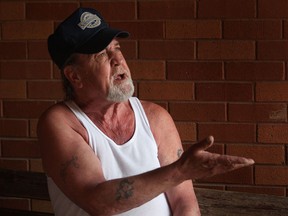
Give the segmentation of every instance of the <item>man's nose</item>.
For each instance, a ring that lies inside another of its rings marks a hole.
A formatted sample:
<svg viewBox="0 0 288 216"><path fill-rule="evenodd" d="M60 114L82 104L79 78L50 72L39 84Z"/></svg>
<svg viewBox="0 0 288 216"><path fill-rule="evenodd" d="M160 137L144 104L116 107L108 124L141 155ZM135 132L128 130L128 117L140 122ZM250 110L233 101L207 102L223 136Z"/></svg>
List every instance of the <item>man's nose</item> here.
<svg viewBox="0 0 288 216"><path fill-rule="evenodd" d="M119 52L112 52L111 57L111 64L114 66L121 65L124 59L124 58L121 52L117 51Z"/></svg>

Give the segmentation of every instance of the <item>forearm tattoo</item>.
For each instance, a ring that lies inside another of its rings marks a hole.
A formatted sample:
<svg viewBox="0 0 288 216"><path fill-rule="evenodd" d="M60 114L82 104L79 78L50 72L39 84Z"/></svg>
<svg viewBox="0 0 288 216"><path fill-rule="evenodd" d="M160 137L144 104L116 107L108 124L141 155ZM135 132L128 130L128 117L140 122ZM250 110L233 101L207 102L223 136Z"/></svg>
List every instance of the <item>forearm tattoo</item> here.
<svg viewBox="0 0 288 216"><path fill-rule="evenodd" d="M61 167L60 174L63 181L66 182L67 174L67 170L69 167L78 168L80 167L78 162L76 161L78 161L78 157L76 156L71 156L73 157L69 160L61 164Z"/></svg>
<svg viewBox="0 0 288 216"><path fill-rule="evenodd" d="M134 188L133 186L134 182L134 181L127 179L122 179L124 180L120 181L119 186L116 192L116 200L119 201L123 199L127 199L132 196L133 196Z"/></svg>
<svg viewBox="0 0 288 216"><path fill-rule="evenodd" d="M180 158L183 152L183 149L179 149L178 148L177 153L178 158Z"/></svg>

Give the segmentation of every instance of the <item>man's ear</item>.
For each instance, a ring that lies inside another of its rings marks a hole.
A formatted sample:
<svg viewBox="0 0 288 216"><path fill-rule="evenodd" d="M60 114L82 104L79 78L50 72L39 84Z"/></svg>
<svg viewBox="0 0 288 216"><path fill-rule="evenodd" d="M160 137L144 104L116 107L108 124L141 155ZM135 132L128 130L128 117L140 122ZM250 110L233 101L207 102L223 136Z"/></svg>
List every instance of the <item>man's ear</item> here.
<svg viewBox="0 0 288 216"><path fill-rule="evenodd" d="M63 72L65 76L69 81L74 88L82 88L83 85L82 82L81 78L78 73L74 66L70 65L65 67Z"/></svg>

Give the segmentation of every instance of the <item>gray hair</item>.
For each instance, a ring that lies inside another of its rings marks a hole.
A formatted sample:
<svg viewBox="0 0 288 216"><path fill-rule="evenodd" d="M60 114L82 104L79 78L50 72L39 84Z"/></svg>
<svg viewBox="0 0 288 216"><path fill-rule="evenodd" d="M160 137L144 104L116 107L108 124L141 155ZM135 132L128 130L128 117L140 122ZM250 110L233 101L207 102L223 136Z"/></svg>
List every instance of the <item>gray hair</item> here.
<svg viewBox="0 0 288 216"><path fill-rule="evenodd" d="M70 82L65 75L64 72L65 67L73 65L76 65L77 61L78 54L74 53L67 59L65 63L61 69L61 74L63 89L65 93L65 95L64 99L66 100L70 100L74 99L75 95L74 94L74 89Z"/></svg>

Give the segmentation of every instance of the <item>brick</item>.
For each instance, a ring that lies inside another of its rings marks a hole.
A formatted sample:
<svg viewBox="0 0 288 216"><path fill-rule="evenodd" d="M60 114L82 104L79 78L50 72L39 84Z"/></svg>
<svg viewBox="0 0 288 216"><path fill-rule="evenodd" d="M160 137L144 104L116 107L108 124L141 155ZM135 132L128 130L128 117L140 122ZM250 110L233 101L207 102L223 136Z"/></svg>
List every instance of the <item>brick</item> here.
<svg viewBox="0 0 288 216"><path fill-rule="evenodd" d="M170 20L166 21L166 26L165 30L166 34L166 38L171 39L187 39L202 38L200 39L207 38L221 38L221 22L217 20L200 20L178 21L168 21Z"/></svg>
<svg viewBox="0 0 288 216"><path fill-rule="evenodd" d="M257 58L260 60L288 60L288 41L258 41L257 52Z"/></svg>
<svg viewBox="0 0 288 216"><path fill-rule="evenodd" d="M47 109L49 107L54 104L53 102L45 101L4 101L3 108L4 117L13 118L39 118L43 111ZM21 112L24 110L25 110L25 112Z"/></svg>
<svg viewBox="0 0 288 216"><path fill-rule="evenodd" d="M144 39L164 39L164 23L159 21L145 21L137 22L133 21L135 22L112 22L111 25L112 26L117 29L122 29L129 32L130 34L129 40L130 39L135 39L139 40Z"/></svg>
<svg viewBox="0 0 288 216"><path fill-rule="evenodd" d="M286 74L285 72L286 76L286 80L288 80L288 61L286 64Z"/></svg>
<svg viewBox="0 0 288 216"><path fill-rule="evenodd" d="M181 1L173 0L171 1L139 1L138 3L139 19L145 19L143 20L150 19L157 20L162 19L166 20L167 19L192 19L196 17L195 10L195 5L194 1Z"/></svg>
<svg viewBox="0 0 288 216"><path fill-rule="evenodd" d="M147 83L141 82L143 83L139 83L139 96L141 99L158 100L193 100L194 98L194 85L191 83L175 83L169 82L163 83L159 82Z"/></svg>
<svg viewBox="0 0 288 216"><path fill-rule="evenodd" d="M28 125L26 120L16 120L0 119L0 136L5 137L27 137L28 135Z"/></svg>
<svg viewBox="0 0 288 216"><path fill-rule="evenodd" d="M288 21L284 21L284 38L287 39L288 37Z"/></svg>
<svg viewBox="0 0 288 216"><path fill-rule="evenodd" d="M37 138L37 129L38 119L32 119L30 120L29 121L29 137L33 138Z"/></svg>
<svg viewBox="0 0 288 216"><path fill-rule="evenodd" d="M212 60L210 59L217 60L240 60L251 59L249 60L255 59L255 45L253 41L226 41L221 40L217 41L199 41L198 44L197 57L202 60L203 59Z"/></svg>
<svg viewBox="0 0 288 216"><path fill-rule="evenodd" d="M281 39L282 37L282 24L280 20L250 20L246 21L224 21L223 28L223 38L228 39L255 39L259 40L264 39Z"/></svg>
<svg viewBox="0 0 288 216"><path fill-rule="evenodd" d="M6 1L4 2L0 2L0 20L23 20L25 17L25 3L23 2L15 2L9 1L11 2Z"/></svg>
<svg viewBox="0 0 288 216"><path fill-rule="evenodd" d="M3 103L0 99L0 117L3 117L3 104L2 106ZM1 141L0 143L1 145ZM0 153L1 153L1 152L0 151Z"/></svg>
<svg viewBox="0 0 288 216"><path fill-rule="evenodd" d="M138 54L138 46L136 41L124 40L120 40L121 45L121 49L124 56L126 60L136 59Z"/></svg>
<svg viewBox="0 0 288 216"><path fill-rule="evenodd" d="M255 81L276 80L284 80L285 76L285 67L283 63L279 62L229 62L225 63L225 78L228 80L250 81Z"/></svg>
<svg viewBox="0 0 288 216"><path fill-rule="evenodd" d="M223 144L215 144L215 142L212 146L205 150L208 152L219 154L224 154L225 148ZM186 150L193 145L194 145L195 142L196 144L195 140L193 144L184 144L184 151Z"/></svg>
<svg viewBox="0 0 288 216"><path fill-rule="evenodd" d="M27 21L23 22L13 22L3 23L2 26L2 38L5 39L11 40L20 39L47 39L47 36L51 34L53 31L53 22L45 21Z"/></svg>
<svg viewBox="0 0 288 216"><path fill-rule="evenodd" d="M1 208L6 208L22 210L30 210L30 203L29 199L15 198L9 198L9 200L6 196L6 198L2 197L4 198L0 198L0 204Z"/></svg>
<svg viewBox="0 0 288 216"><path fill-rule="evenodd" d="M192 80L196 81L201 80L201 81L208 80L223 80L222 63L218 62L198 62L172 61L174 62L170 61L168 62L167 63L167 76L168 80Z"/></svg>
<svg viewBox="0 0 288 216"><path fill-rule="evenodd" d="M26 85L25 81L19 80L21 81L1 81L0 79L0 98L13 99L11 98L15 99L26 98Z"/></svg>
<svg viewBox="0 0 288 216"><path fill-rule="evenodd" d="M196 141L196 127L195 123L187 122L176 122L176 126L179 133L180 137L182 141Z"/></svg>
<svg viewBox="0 0 288 216"><path fill-rule="evenodd" d="M170 113L172 116L174 120L193 121L225 121L226 116L225 113L226 111L225 104L215 103L170 103Z"/></svg>
<svg viewBox="0 0 288 216"><path fill-rule="evenodd" d="M48 2L50 3L26 3L26 18L29 20L63 20L67 17L75 10L78 8L79 4L75 2L76 3L54 3Z"/></svg>
<svg viewBox="0 0 288 216"><path fill-rule="evenodd" d="M5 62L0 63L0 78L7 79L12 79L16 80L21 79L19 80L26 79L47 79L51 78L51 73L52 69L51 67L51 63L47 61L24 61L9 61Z"/></svg>
<svg viewBox="0 0 288 216"><path fill-rule="evenodd" d="M212 146L205 150L212 153L220 154L224 154L225 152L225 148L224 144L215 144L215 142Z"/></svg>
<svg viewBox="0 0 288 216"><path fill-rule="evenodd" d="M249 193L256 194L263 194L275 196L285 196L285 189L283 186L282 188L276 187L268 187L254 186L250 186L244 185L246 186L227 186L227 190L230 191Z"/></svg>
<svg viewBox="0 0 288 216"><path fill-rule="evenodd" d="M64 97L64 93L62 87L62 83L59 81L30 81L32 82L28 82L28 98L35 99L61 99Z"/></svg>
<svg viewBox="0 0 288 216"><path fill-rule="evenodd" d="M30 159L29 162L30 166L29 170L33 172L41 172L43 173L44 171L42 163L42 160L40 159Z"/></svg>
<svg viewBox="0 0 288 216"><path fill-rule="evenodd" d="M258 185L282 185L284 186L288 185L288 167L286 166L256 166L255 169L255 184Z"/></svg>
<svg viewBox="0 0 288 216"><path fill-rule="evenodd" d="M288 146L286 144L286 164L288 164Z"/></svg>
<svg viewBox="0 0 288 216"><path fill-rule="evenodd" d="M26 57L26 43L24 42L0 42L0 59L3 60L20 59L25 59ZM17 50L17 52L14 51Z"/></svg>
<svg viewBox="0 0 288 216"><path fill-rule="evenodd" d="M3 169L17 170L22 171L27 171L28 165L27 160L19 159L20 160L12 159L0 159L0 168Z"/></svg>
<svg viewBox="0 0 288 216"><path fill-rule="evenodd" d="M230 18L242 18L240 19L248 18L252 18L256 17L256 0L200 0L202 1L198 1L198 17L201 18L218 18L216 19L223 18L223 19Z"/></svg>
<svg viewBox="0 0 288 216"><path fill-rule="evenodd" d="M5 157L13 157L13 158L17 157L21 158L25 157L30 158L40 157L40 151L38 143L36 140L18 141L6 140L2 142L2 155Z"/></svg>
<svg viewBox="0 0 288 216"><path fill-rule="evenodd" d="M242 145L239 144L235 145L227 145L226 149L226 153L229 155L235 155L248 158L253 158L256 163L267 164L281 164L285 163L285 149L283 145L275 145L271 146L267 145Z"/></svg>
<svg viewBox="0 0 288 216"><path fill-rule="evenodd" d="M262 104L256 103L258 104L242 104L236 103L238 104L229 104L228 107L228 120L231 121L236 122L234 121L241 122L286 122L287 120L287 105L285 104L265 104L267 103Z"/></svg>
<svg viewBox="0 0 288 216"><path fill-rule="evenodd" d="M135 20L136 18L136 5L135 1L131 0L125 1L122 0L118 1L107 1L87 2L81 2L81 6L83 7L87 7L94 8L99 11L104 18L108 21L113 20Z"/></svg>
<svg viewBox="0 0 288 216"><path fill-rule="evenodd" d="M143 59L179 59L183 60L190 59L195 59L194 52L194 48L195 46L193 41L140 41L139 44L139 57Z"/></svg>
<svg viewBox="0 0 288 216"><path fill-rule="evenodd" d="M197 182L208 182L228 184L253 184L253 171L252 167L246 167L240 169L223 174L218 175L208 178L206 178L202 180L197 180Z"/></svg>
<svg viewBox="0 0 288 216"><path fill-rule="evenodd" d="M209 123L205 124L201 122L198 126L198 137L199 139L203 139L209 135L213 135L215 139L215 142L238 142L236 143L242 142L246 143L247 142L254 143L256 140L256 128L254 124L250 124L222 123Z"/></svg>
<svg viewBox="0 0 288 216"><path fill-rule="evenodd" d="M288 2L285 0L258 0L258 17L261 18L288 18Z"/></svg>
<svg viewBox="0 0 288 216"><path fill-rule="evenodd" d="M267 143L278 143L280 144L287 143L288 137L288 132L287 134L288 129L288 125L284 124L259 124L258 127L258 142Z"/></svg>
<svg viewBox="0 0 288 216"><path fill-rule="evenodd" d="M196 84L196 99L200 101L247 101L252 101L253 97L253 88L252 84L240 83L198 83L200 84Z"/></svg>
<svg viewBox="0 0 288 216"><path fill-rule="evenodd" d="M48 50L47 42L46 40L42 41L42 40L40 41L28 41L28 58L31 59L41 59L50 60L50 56ZM48 35L47 36L48 38Z"/></svg>
<svg viewBox="0 0 288 216"><path fill-rule="evenodd" d="M256 86L256 100L259 101L270 101L268 102L276 101L280 101L286 102L288 99L288 83L286 82L270 83L272 82L266 82L264 83L257 83Z"/></svg>
<svg viewBox="0 0 288 216"><path fill-rule="evenodd" d="M132 76L133 80L164 80L165 78L165 62L163 61L143 61L137 60L139 61L129 61L128 63Z"/></svg>

